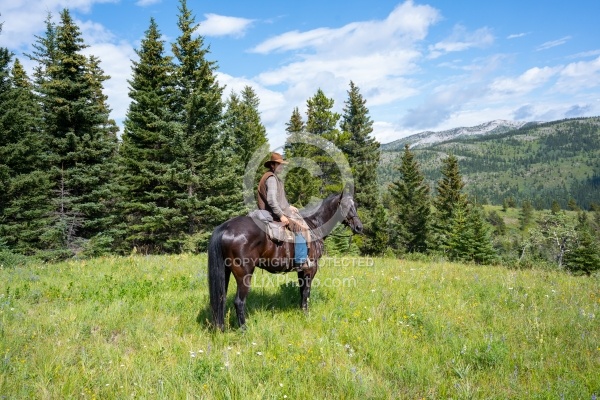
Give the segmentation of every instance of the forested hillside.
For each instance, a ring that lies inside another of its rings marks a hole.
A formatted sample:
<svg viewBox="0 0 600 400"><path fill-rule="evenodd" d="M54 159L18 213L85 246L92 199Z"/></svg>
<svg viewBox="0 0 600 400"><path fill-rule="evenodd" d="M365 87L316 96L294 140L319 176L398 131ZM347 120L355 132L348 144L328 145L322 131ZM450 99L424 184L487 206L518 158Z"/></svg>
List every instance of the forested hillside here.
<svg viewBox="0 0 600 400"><path fill-rule="evenodd" d="M600 117L555 121L501 133L464 138L429 144L414 149L414 153L427 180L431 185L440 178L441 161L451 153L458 158L465 183L465 191L482 203L502 204L505 199L511 198L518 204L525 200L529 201L537 208L549 209L553 201L557 201L564 209L571 198L582 208L589 208L591 204L600 202ZM402 150L387 151L383 150L379 170L380 183L386 188L395 179Z"/></svg>

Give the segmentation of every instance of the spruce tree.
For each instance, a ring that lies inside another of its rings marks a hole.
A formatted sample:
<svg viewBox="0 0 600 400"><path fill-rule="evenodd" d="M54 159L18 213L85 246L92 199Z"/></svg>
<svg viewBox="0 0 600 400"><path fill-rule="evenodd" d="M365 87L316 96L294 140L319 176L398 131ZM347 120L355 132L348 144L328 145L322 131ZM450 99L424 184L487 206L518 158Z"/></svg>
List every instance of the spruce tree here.
<svg viewBox="0 0 600 400"><path fill-rule="evenodd" d="M432 221L432 236L429 245L432 249L440 251L446 251L450 244L448 234L450 232L457 209L466 210L467 199L466 195L462 192L464 185L459 171L458 160L454 155L450 155L441 161L443 164L441 170L442 178L437 182L436 191L436 195L433 200L433 204L435 212Z"/></svg>
<svg viewBox="0 0 600 400"><path fill-rule="evenodd" d="M48 247L63 255L76 253L87 248L90 240L102 235L110 224L110 204L114 203L112 182L117 142L116 125L109 117L109 109L102 91L103 82L109 78L100 70L98 58L84 56L83 52L86 47L79 28L74 22L69 12L66 8L60 14L60 24L54 25L48 17L46 36L38 38L32 59L38 62L35 71L35 91L39 94L43 110L43 130L48 142L48 151L54 199L50 225L44 236Z"/></svg>
<svg viewBox="0 0 600 400"><path fill-rule="evenodd" d="M400 175L398 180L391 185L390 190L394 203L394 209L398 212L393 218L394 230L396 234L394 246L399 250L409 252L425 252L427 248L427 242L429 238L430 198L429 187L426 183L418 163L415 159L407 143L404 150L398 170Z"/></svg>
<svg viewBox="0 0 600 400"><path fill-rule="evenodd" d="M474 257L474 251L475 235L473 227L470 223L468 205L466 202L459 202L454 206L453 211L452 218L447 225L447 229L444 233L445 241L445 245L444 249L450 260L457 261L472 261Z"/></svg>
<svg viewBox="0 0 600 400"><path fill-rule="evenodd" d="M358 244L362 254L365 254L379 256L383 256L388 249L388 245L390 241L390 222L388 214L384 206L379 203L372 212L372 218L370 219L368 228L370 232L370 236L356 235L353 236L354 241Z"/></svg>
<svg viewBox="0 0 600 400"><path fill-rule="evenodd" d="M372 137L373 125L365 100L360 93L359 88L351 81L340 124L341 134L338 140L341 149L347 158L351 169L355 191L354 196L360 217L365 227L364 236L352 239L361 241L361 251L365 253L380 252L387 247L387 238L385 243L374 243L388 236L386 232L377 232L380 228L375 220L376 211L381 215L381 210L377 211L380 204L379 193L377 182L377 169L380 158L379 143Z"/></svg>
<svg viewBox="0 0 600 400"><path fill-rule="evenodd" d="M372 137L373 125L365 100L360 93L359 88L350 81L350 88L343 112L340 126L344 140L340 147L343 152L347 157L351 168L355 186L355 199L358 205L375 209L378 203L379 195L377 180L377 169L380 158L380 144Z"/></svg>
<svg viewBox="0 0 600 400"><path fill-rule="evenodd" d="M311 98L307 100L307 111L306 132L323 139L335 145L339 145L340 131L336 128L341 115L333 111L334 100L326 97L325 93L319 88L316 94ZM320 195L323 199L330 194L335 193L339 193L343 190L341 172L336 164L336 159L322 149L314 145L308 146L308 157L318 165L320 174L317 178L320 184Z"/></svg>
<svg viewBox="0 0 600 400"><path fill-rule="evenodd" d="M526 231L528 227L532 224L533 220L533 207L530 201L527 200L523 201L519 217L520 226L519 226L521 231Z"/></svg>
<svg viewBox="0 0 600 400"><path fill-rule="evenodd" d="M441 171L442 177L437 184L437 194L433 201L435 210L432 227L433 232L431 244L432 249L444 252L452 259L457 260L473 261L479 263L491 263L496 259L490 236L491 228L485 219L481 210L469 202L467 197L462 191L464 187L458 164L458 160L455 156L451 155L444 159Z"/></svg>
<svg viewBox="0 0 600 400"><path fill-rule="evenodd" d="M244 181L247 167L249 162L257 150L267 144L266 130L260 119L260 114L258 107L260 102L258 97L254 91L250 86L246 86L240 95L233 91L230 94L226 102L226 109L223 120L223 131L226 135L225 142L232 150L232 158L230 162L230 168L236 171L235 185L240 188L245 188L248 192L244 193L245 199L251 199L255 195L257 186L263 173L262 164L254 173L254 178L251 187L245 187Z"/></svg>
<svg viewBox="0 0 600 400"><path fill-rule="evenodd" d="M286 124L286 129L287 137L284 149L285 158L291 161L284 180L286 193L291 204L295 204L299 207L308 205L312 199L318 196L320 186L318 177L314 176L308 161L313 149L306 138L305 124L297 107L293 111L289 121Z"/></svg>
<svg viewBox="0 0 600 400"><path fill-rule="evenodd" d="M564 254L564 264L566 269L572 272L579 273L583 273L589 276L594 272L600 270L600 242L595 238L586 213L582 211L578 211L578 223L575 229L576 234L570 245L570 249Z"/></svg>
<svg viewBox="0 0 600 400"><path fill-rule="evenodd" d="M494 210L493 210L491 211L490 211L487 217L487 221L491 224L493 228L493 232L497 235L504 235L506 232L506 225L503 218Z"/></svg>
<svg viewBox="0 0 600 400"><path fill-rule="evenodd" d="M0 193L0 235L5 245L15 252L30 255L35 254L43 247L40 238L46 226L47 217L50 212L50 181L45 157L46 151L45 144L40 127L42 123L40 106L32 91L32 85L18 59L16 59L10 69L11 54L4 47L0 51L0 133L0 185L3 189Z"/></svg>
<svg viewBox="0 0 600 400"><path fill-rule="evenodd" d="M240 95L234 92L231 93L226 103L226 110L224 116L224 126L225 130L230 137L234 151L239 157L241 162L240 166L242 174L248 162L256 150L267 143L266 129L261 121L259 109L260 100L251 86L245 86Z"/></svg>
<svg viewBox="0 0 600 400"><path fill-rule="evenodd" d="M198 27L194 17L188 8L186 0L180 0L178 23L180 33L172 47L173 53L178 62L175 68L176 89L175 98L175 114L179 125L183 127L182 152L177 157L179 165L184 167L184 172L179 174L180 179L186 186L186 198L177 202L187 217L186 227L188 235L202 232L206 235L210 234L215 226L243 211L242 186L240 182L241 155L227 142L228 136L221 133L223 129L223 112L224 104L222 98L223 90L216 78L217 62L208 60L209 48L205 46L203 36L195 34ZM252 97L251 101L258 100Z"/></svg>
<svg viewBox="0 0 600 400"><path fill-rule="evenodd" d="M561 207L557 200L553 200L551 206L551 210L552 214L557 214L561 211Z"/></svg>
<svg viewBox="0 0 600 400"><path fill-rule="evenodd" d="M151 18L149 27L137 51L140 61L134 61L132 78L129 82L131 101L124 124L124 131L120 148L120 183L123 189L122 214L124 241L124 250L136 249L141 252L152 253L179 251L184 241L183 232L172 227L183 225L186 220L175 203L176 199L172 184L173 179L177 171L173 166L173 139L176 133L183 137L182 127L173 120L174 68L171 57L164 55L164 43L155 20Z"/></svg>
<svg viewBox="0 0 600 400"><path fill-rule="evenodd" d="M468 215L470 228L473 234L472 257L473 261L479 264L490 264L497 261L497 254L495 249L494 249L491 236L492 228L486 220L482 209L473 205L470 205Z"/></svg>

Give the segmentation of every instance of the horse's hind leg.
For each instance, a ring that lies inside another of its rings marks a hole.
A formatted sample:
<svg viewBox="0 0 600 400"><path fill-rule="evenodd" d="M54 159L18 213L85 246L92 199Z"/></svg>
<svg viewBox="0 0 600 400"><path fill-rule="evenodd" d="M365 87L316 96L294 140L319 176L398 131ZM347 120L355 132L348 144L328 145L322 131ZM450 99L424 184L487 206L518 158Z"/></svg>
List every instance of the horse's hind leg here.
<svg viewBox="0 0 600 400"><path fill-rule="evenodd" d="M245 305L247 296L249 292L252 277L252 273L247 274L240 271L239 272L234 270L234 275L236 279L237 285L237 291L234 303L238 320L238 323L241 329L246 329L245 310Z"/></svg>

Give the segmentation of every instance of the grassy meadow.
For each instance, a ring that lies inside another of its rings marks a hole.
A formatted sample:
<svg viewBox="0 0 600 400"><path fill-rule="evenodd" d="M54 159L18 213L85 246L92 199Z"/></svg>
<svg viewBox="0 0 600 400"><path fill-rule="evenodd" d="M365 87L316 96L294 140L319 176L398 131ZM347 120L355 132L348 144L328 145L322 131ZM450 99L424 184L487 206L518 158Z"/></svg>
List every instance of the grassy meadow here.
<svg viewBox="0 0 600 400"><path fill-rule="evenodd" d="M297 288L293 286L295 274L271 275L261 270L255 274L254 285L248 300L248 329L244 332L236 328L232 301L236 282L230 284L226 332L213 332L208 326L206 255L104 258L20 267L0 267L0 399L126 399L292 399L305 398L328 399L483 399L594 399L600 396L600 277L575 277L561 272L542 270L516 270L441 262L386 259L325 259L312 292L308 314L299 310Z"/></svg>

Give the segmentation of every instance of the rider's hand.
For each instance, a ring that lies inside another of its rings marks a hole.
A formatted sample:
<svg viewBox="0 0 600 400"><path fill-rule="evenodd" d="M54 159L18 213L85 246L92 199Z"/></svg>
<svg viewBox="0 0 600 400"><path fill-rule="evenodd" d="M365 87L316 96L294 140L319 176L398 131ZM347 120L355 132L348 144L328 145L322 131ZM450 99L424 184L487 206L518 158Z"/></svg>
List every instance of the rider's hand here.
<svg viewBox="0 0 600 400"><path fill-rule="evenodd" d="M289 219L284 215L283 214L280 218L280 221L285 224L283 225L288 225L289 223Z"/></svg>

